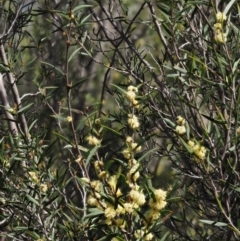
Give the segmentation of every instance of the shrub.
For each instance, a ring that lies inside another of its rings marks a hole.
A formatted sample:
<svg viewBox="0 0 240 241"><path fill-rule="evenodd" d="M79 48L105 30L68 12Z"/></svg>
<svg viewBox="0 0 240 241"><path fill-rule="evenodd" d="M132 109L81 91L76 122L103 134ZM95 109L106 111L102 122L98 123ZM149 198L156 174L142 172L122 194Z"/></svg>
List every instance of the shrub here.
<svg viewBox="0 0 240 241"><path fill-rule="evenodd" d="M0 227L2 240L195 240L239 240L239 132L239 56L238 52L239 32L238 28L239 8L236 1L181 1L171 0L135 2L119 1L86 1L82 3L71 1L2 1L1 6L1 25L0 48L1 68L0 81L1 115L0 210Z"/></svg>

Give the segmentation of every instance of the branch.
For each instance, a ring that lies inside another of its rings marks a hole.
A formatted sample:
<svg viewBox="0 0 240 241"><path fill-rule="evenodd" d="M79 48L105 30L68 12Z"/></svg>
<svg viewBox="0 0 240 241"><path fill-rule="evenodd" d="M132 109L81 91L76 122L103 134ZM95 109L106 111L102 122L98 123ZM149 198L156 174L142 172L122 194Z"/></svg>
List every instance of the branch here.
<svg viewBox="0 0 240 241"><path fill-rule="evenodd" d="M9 35L13 28L21 12L23 5L25 1L22 1L22 2L17 11L14 19L10 27L9 26L7 33L6 30L6 24L5 22L5 27L3 32L0 37L0 41L5 37L8 35Z"/></svg>
<svg viewBox="0 0 240 241"><path fill-rule="evenodd" d="M8 124L10 132L15 136L19 135L18 134L18 129L14 118L12 114L8 111L11 107L9 103L8 98L4 84L3 77L3 76L0 72L0 97L2 101L3 107L4 105L4 113L6 117Z"/></svg>
<svg viewBox="0 0 240 241"><path fill-rule="evenodd" d="M11 72L7 72L6 75L11 86L11 90L14 98L15 103L17 104L17 110L21 109L22 107L21 101L15 79L14 78L12 73ZM24 113L20 113L19 115L20 119L20 123L22 130L24 134L27 139L29 138L29 135L28 128ZM6 53L4 47L2 43L0 43L0 57L3 63L7 66L8 66L8 59L7 61ZM7 98L7 94L5 97ZM8 104L9 106L9 103Z"/></svg>

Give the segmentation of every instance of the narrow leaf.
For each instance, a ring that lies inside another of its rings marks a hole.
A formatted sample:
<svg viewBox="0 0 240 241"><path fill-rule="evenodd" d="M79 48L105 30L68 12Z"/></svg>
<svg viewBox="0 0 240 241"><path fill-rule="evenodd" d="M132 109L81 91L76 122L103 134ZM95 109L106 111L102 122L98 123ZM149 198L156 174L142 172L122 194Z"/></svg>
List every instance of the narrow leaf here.
<svg viewBox="0 0 240 241"><path fill-rule="evenodd" d="M182 68L178 66L174 66L174 69L182 73L187 73L187 70Z"/></svg>
<svg viewBox="0 0 240 241"><path fill-rule="evenodd" d="M210 225L219 227L228 226L228 224L226 223L221 222L217 222L209 220L199 219L200 222Z"/></svg>
<svg viewBox="0 0 240 241"><path fill-rule="evenodd" d="M98 216L104 213L103 211L98 209L99 208L91 208L90 210L89 208L90 214L87 215L83 218L85 219L89 219L87 218Z"/></svg>
<svg viewBox="0 0 240 241"><path fill-rule="evenodd" d="M212 122L218 124L226 124L226 121L218 120L204 114L200 114Z"/></svg>
<svg viewBox="0 0 240 241"><path fill-rule="evenodd" d="M65 121L66 121L66 118L59 115L49 115L52 117L58 120Z"/></svg>
<svg viewBox="0 0 240 241"><path fill-rule="evenodd" d="M29 132L30 132L32 128L33 128L35 124L38 120L39 119L37 119L33 121L29 128Z"/></svg>
<svg viewBox="0 0 240 241"><path fill-rule="evenodd" d="M68 60L69 63L75 55L83 48L81 47L80 47L76 49L71 55Z"/></svg>
<svg viewBox="0 0 240 241"><path fill-rule="evenodd" d="M231 0L227 5L224 10L223 12L226 16L228 12L232 6L235 2L237 0Z"/></svg>
<svg viewBox="0 0 240 241"><path fill-rule="evenodd" d="M143 161L143 160L153 152L157 150L159 148L155 148L151 150L150 150L138 159L139 162Z"/></svg>
<svg viewBox="0 0 240 241"><path fill-rule="evenodd" d="M238 71L238 66L240 59L238 59L234 64L232 70L232 71L234 74L237 69Z"/></svg>
<svg viewBox="0 0 240 241"><path fill-rule="evenodd" d="M183 144L189 153L192 154L193 153L193 149L179 136L180 139Z"/></svg>
<svg viewBox="0 0 240 241"><path fill-rule="evenodd" d="M118 86L114 84L110 84L113 86L118 89L121 93L126 94L126 91Z"/></svg>
<svg viewBox="0 0 240 241"><path fill-rule="evenodd" d="M28 105L24 107L17 111L19 112L17 112L18 114L23 112L28 109L34 104L32 103L28 104Z"/></svg>
<svg viewBox="0 0 240 241"><path fill-rule="evenodd" d="M51 67L58 72L63 75L65 74L60 70L60 69L49 63L41 61L41 63L42 63Z"/></svg>
<svg viewBox="0 0 240 241"><path fill-rule="evenodd" d="M170 235L170 231L166 232L165 235L161 238L162 239L158 241L165 241L168 236Z"/></svg>
<svg viewBox="0 0 240 241"><path fill-rule="evenodd" d="M120 137L124 137L121 135L122 134L113 129L104 125L100 125L103 127L107 129Z"/></svg>
<svg viewBox="0 0 240 241"><path fill-rule="evenodd" d="M80 25L83 25L85 22L92 14L87 15L83 20L82 18Z"/></svg>
<svg viewBox="0 0 240 241"><path fill-rule="evenodd" d="M30 202L31 201L33 203L34 203L38 206L39 206L39 202L31 196L28 194L26 194L26 196Z"/></svg>
<svg viewBox="0 0 240 241"><path fill-rule="evenodd" d="M86 162L87 166L89 162L93 156L99 148L99 146L95 146L90 152L87 158Z"/></svg>
<svg viewBox="0 0 240 241"><path fill-rule="evenodd" d="M56 135L68 143L71 144L71 141L69 140L65 137L59 133L55 132L52 133Z"/></svg>
<svg viewBox="0 0 240 241"><path fill-rule="evenodd" d="M75 11L85 8L89 8L94 6L92 5L81 5L76 7L71 11L73 12L77 12Z"/></svg>

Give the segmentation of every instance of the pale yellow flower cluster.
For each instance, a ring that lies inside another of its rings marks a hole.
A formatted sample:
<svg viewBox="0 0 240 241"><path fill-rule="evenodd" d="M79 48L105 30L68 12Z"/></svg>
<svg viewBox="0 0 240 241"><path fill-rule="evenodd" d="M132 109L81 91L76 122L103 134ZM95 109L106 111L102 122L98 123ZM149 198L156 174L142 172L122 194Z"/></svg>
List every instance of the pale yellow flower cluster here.
<svg viewBox="0 0 240 241"><path fill-rule="evenodd" d="M126 224L126 220L122 218L118 218L114 220L114 221L116 225L117 226L121 228L121 229L125 228Z"/></svg>
<svg viewBox="0 0 240 241"><path fill-rule="evenodd" d="M126 159L130 159L131 158L133 153L136 152L134 153L139 153L141 150L143 148L136 143L134 141L132 138L133 137L128 136L126 139L126 142L127 148L122 151L124 152L122 152L124 156Z"/></svg>
<svg viewBox="0 0 240 241"><path fill-rule="evenodd" d="M140 108L139 107L138 101L136 99L136 95L138 91L138 89L136 87L132 86L128 86L127 91L125 96L136 109ZM131 129L135 130L136 129L140 126L140 124L136 115L133 114L129 114L128 117L128 121L127 119L128 125L129 125Z"/></svg>
<svg viewBox="0 0 240 241"><path fill-rule="evenodd" d="M128 164L129 170L127 174L126 175L126 181L130 188L131 188L138 192L139 193L133 192L132 191L132 195L139 195L141 200L138 200L139 203L137 203L140 207L142 204L140 203L144 201L142 200L145 200L145 197L142 196L144 195L140 193L136 187L136 182L140 176L139 170L140 168L140 164L134 158L134 154L140 152L142 148L138 144L134 142L133 138L129 136L126 137L126 142L127 148L123 150L123 154L126 159L128 159ZM133 203L135 199L136 198L132 197Z"/></svg>
<svg viewBox="0 0 240 241"><path fill-rule="evenodd" d="M147 213L146 211L145 218L147 222L147 224L152 223L159 219L160 217L160 212L158 210L154 209L150 209Z"/></svg>
<svg viewBox="0 0 240 241"><path fill-rule="evenodd" d="M104 165L102 161L98 161L98 160L94 162L94 165L96 173L100 179L103 179L108 177L108 176L107 172L103 170Z"/></svg>
<svg viewBox="0 0 240 241"><path fill-rule="evenodd" d="M73 117L69 116L65 119L67 119L67 122L70 122L68 123L72 122L72 118Z"/></svg>
<svg viewBox="0 0 240 241"><path fill-rule="evenodd" d="M30 177L33 182L38 183L39 181L38 174L37 176L36 172L32 171L30 172L28 172L28 173Z"/></svg>
<svg viewBox="0 0 240 241"><path fill-rule="evenodd" d="M8 168L9 168L11 164L10 163L8 159L4 159L3 162L4 166Z"/></svg>
<svg viewBox="0 0 240 241"><path fill-rule="evenodd" d="M104 166L104 163L102 161L98 161L98 160L94 162L94 165L96 172L100 172L102 167Z"/></svg>
<svg viewBox="0 0 240 241"><path fill-rule="evenodd" d="M140 165L134 157L134 154L141 151L141 146L140 146L135 142L134 141L132 137L128 136L126 138L126 142L127 148L123 150L123 154L126 159L128 159L128 165L129 169L126 175L126 182L129 186L131 190L129 192L127 202L123 203L123 205L125 212L129 214L135 215L138 214L134 211L137 209L139 210L142 205L146 202L146 198L143 192L140 188L136 183L140 176L139 169L140 169Z"/></svg>
<svg viewBox="0 0 240 241"><path fill-rule="evenodd" d="M114 219L117 214L116 210L113 206L109 205L107 205L107 207L104 212L104 214L106 218L112 220L110 219Z"/></svg>
<svg viewBox="0 0 240 241"><path fill-rule="evenodd" d="M136 209L138 209L138 211L140 207L145 204L146 200L145 196L142 190L140 190L140 188L136 183L136 182L140 176L139 170L140 166L138 162L134 159L130 159L128 163L130 169L126 176L126 181L129 186L131 189L128 196L131 199L128 199L129 201L123 204L125 211L130 214L136 215L136 212L133 211Z"/></svg>
<svg viewBox="0 0 240 241"><path fill-rule="evenodd" d="M98 207L99 206L99 202L98 201L93 195L89 195L87 201L87 202L90 206L94 206Z"/></svg>
<svg viewBox="0 0 240 241"><path fill-rule="evenodd" d="M136 203L130 202L126 202L120 205L119 203L115 209L114 206L112 204L106 203L106 205L104 210L104 214L106 218L105 223L109 225L113 223L114 222L118 227L122 226L123 228L126 224L125 220L122 217L121 219L121 215L125 215L126 213L134 215L136 215L135 210L136 209L140 208L139 207Z"/></svg>
<svg viewBox="0 0 240 241"><path fill-rule="evenodd" d="M189 139L188 144L192 149L197 158L198 159L194 159L197 161L201 160L205 160L204 159L206 155L206 149L205 147L200 145L199 143L195 143L194 141L190 140Z"/></svg>
<svg viewBox="0 0 240 241"><path fill-rule="evenodd" d="M111 189L111 193L116 195L118 197L122 195L121 189L119 188L117 188L117 177L116 175L112 175L107 181L107 182Z"/></svg>
<svg viewBox="0 0 240 241"><path fill-rule="evenodd" d="M0 202L5 205L7 201L6 200L5 198L0 198Z"/></svg>
<svg viewBox="0 0 240 241"><path fill-rule="evenodd" d="M134 237L137 239L144 241L151 241L153 238L154 237L152 233L149 233L145 235L146 232L142 231L144 230L136 230L134 233Z"/></svg>
<svg viewBox="0 0 240 241"><path fill-rule="evenodd" d="M100 179L103 179L107 177L108 175L106 171L101 171L98 175Z"/></svg>
<svg viewBox="0 0 240 241"><path fill-rule="evenodd" d="M227 39L227 35L228 34L224 33L223 29L223 25L224 21L226 21L227 18L225 14L220 12L219 11L216 15L216 21L217 21L214 25L213 27L214 31L214 38L216 42L222 44L226 43Z"/></svg>
<svg viewBox="0 0 240 241"><path fill-rule="evenodd" d="M100 145L101 141L99 139L92 135L90 135L85 139L87 140L89 144L95 146Z"/></svg>
<svg viewBox="0 0 240 241"><path fill-rule="evenodd" d="M224 23L222 22L226 21L227 18L225 14L221 12L218 12L216 15L216 19L218 23Z"/></svg>
<svg viewBox="0 0 240 241"><path fill-rule="evenodd" d="M177 134L181 135L185 133L186 133L186 126L185 128L186 121L182 116L178 116L176 121L177 125L175 129L175 130L177 133Z"/></svg>
<svg viewBox="0 0 240 241"><path fill-rule="evenodd" d="M145 196L143 193L137 190L132 189L130 192L129 196L131 197L132 202L138 205L138 206L142 206L146 201Z"/></svg>
<svg viewBox="0 0 240 241"><path fill-rule="evenodd" d="M123 228L126 224L124 220L121 216L127 213L133 215L137 215L136 209L139 209L146 201L144 193L136 183L137 179L141 176L138 170L140 166L135 159L129 159L129 165L130 169L126 176L127 182L131 189L127 197L127 201L123 199L119 199L120 203L115 207L111 204L105 201L102 201L100 193L102 189L103 189L103 185L101 181L91 181L89 185L93 188L92 192L88 197L87 203L92 206L94 206L104 211L104 214L106 219L104 222L109 225L115 224L117 226ZM121 191L117 186L117 181L118 175L112 175L106 179L107 187L104 188L108 193L109 195L114 196L112 195L119 197L123 195ZM96 160L95 169L101 168L102 163Z"/></svg>
<svg viewBox="0 0 240 241"><path fill-rule="evenodd" d="M8 111L9 112L14 115L17 113L16 109L14 108L9 108Z"/></svg>
<svg viewBox="0 0 240 241"><path fill-rule="evenodd" d="M140 125L140 124L136 115L130 114L128 116L128 125L129 125L131 129L137 129Z"/></svg>
<svg viewBox="0 0 240 241"><path fill-rule="evenodd" d="M94 190L94 191L99 192L100 192L101 188L102 182L98 181L99 180L95 180L90 182L91 186ZM100 194L99 197L100 199Z"/></svg>
<svg viewBox="0 0 240 241"><path fill-rule="evenodd" d="M144 238L144 241L151 241L153 238L154 237L152 233L148 233Z"/></svg>
<svg viewBox="0 0 240 241"><path fill-rule="evenodd" d="M31 171L29 172L28 173L30 178L33 183L37 184L39 188L42 193L46 193L48 189L48 185L45 183L41 183L39 186L40 181L38 176L36 172L32 171Z"/></svg>
<svg viewBox="0 0 240 241"><path fill-rule="evenodd" d="M167 192L161 189L155 189L153 193L154 193L154 198L151 198L148 203L151 209L145 214L145 218L147 222L148 223L152 223L160 218L160 210L162 210L166 205L167 204L166 199Z"/></svg>
<svg viewBox="0 0 240 241"><path fill-rule="evenodd" d="M120 241L120 239L114 237L114 238L111 239L111 241Z"/></svg>
<svg viewBox="0 0 240 241"><path fill-rule="evenodd" d="M46 193L48 189L48 188L47 184L40 184L40 188L41 192Z"/></svg>
<svg viewBox="0 0 240 241"><path fill-rule="evenodd" d="M149 201L149 205L151 208L159 211L165 207L167 203L166 200L166 198L167 192L161 189L155 189L154 192L155 201L152 197Z"/></svg>
<svg viewBox="0 0 240 241"><path fill-rule="evenodd" d="M84 177L80 178L80 179L83 184L87 184L91 182L90 181L89 178L85 177Z"/></svg>
<svg viewBox="0 0 240 241"><path fill-rule="evenodd" d="M138 239L142 238L144 235L144 231L142 230L136 230L134 233L135 238Z"/></svg>
<svg viewBox="0 0 240 241"><path fill-rule="evenodd" d="M117 181L117 177L118 176L114 175L110 177L108 181L108 185L109 185L114 193L116 191Z"/></svg>
<svg viewBox="0 0 240 241"><path fill-rule="evenodd" d="M95 181L88 181L89 185L92 189L92 191L90 195L88 196L87 203L88 204L91 206L94 206L102 210L102 209L105 205L105 203L101 201L101 194L100 194L103 183L98 180L93 180Z"/></svg>
<svg viewBox="0 0 240 241"><path fill-rule="evenodd" d="M119 189L117 183L118 175L106 175L105 180L107 185L103 184L103 182L98 180L92 181L88 181L89 185L92 189L91 193L88 197L87 201L88 205L93 206L98 208L104 212L105 219L104 223L110 225L114 224L118 227L123 228L125 227L126 223L122 215L125 215L127 213L133 215L138 215L135 211L137 209L145 203L145 197L142 191L139 190L139 186L133 183L138 179L140 175L138 171L139 165L136 160L131 159L129 162L130 168L128 175L129 182L132 183L132 188L128 195L126 195L128 202L121 197L118 201L119 203L116 208L112 203L108 203L103 197L102 199L101 193L104 190L107 195L119 197L123 196L120 187ZM97 173L101 172L103 165L102 161L95 161L94 166ZM130 138L126 139L130 142Z"/></svg>
<svg viewBox="0 0 240 241"><path fill-rule="evenodd" d="M87 200L88 205L96 207L103 211L106 218L105 223L111 225L114 220L116 221L115 217L120 215L126 213L126 211L124 207L120 205L116 206L118 207L116 208L111 204L107 202L102 198L101 193L102 191L103 193L103 188L104 184L100 181L97 180L89 182L89 184L92 189L92 191ZM121 189L117 188L117 176L115 175L109 176L111 177L105 179L106 183L108 184L104 189L108 195L113 196L113 195L118 197L122 195ZM102 163L98 161L97 160L95 165L97 168L101 167ZM120 221L117 223L120 225L119 223Z"/></svg>
<svg viewBox="0 0 240 241"><path fill-rule="evenodd" d="M135 159L130 159L128 163L128 164L130 168L130 169L126 176L128 185L131 187L137 180L140 176L139 170L140 166Z"/></svg>
<svg viewBox="0 0 240 241"><path fill-rule="evenodd" d="M122 151L124 157L127 159L131 158L131 150L130 150L127 148Z"/></svg>
<svg viewBox="0 0 240 241"><path fill-rule="evenodd" d="M238 127L236 133L237 131L238 136L240 133L240 127Z"/></svg>
<svg viewBox="0 0 240 241"><path fill-rule="evenodd" d="M135 108L139 108L139 105L137 100L136 99L136 95L138 91L139 90L135 87L133 86L128 86L127 90L126 95L125 95L128 100L132 103Z"/></svg>
<svg viewBox="0 0 240 241"><path fill-rule="evenodd" d="M125 212L129 214L134 214L134 210L139 208L140 207L136 204L131 202L125 202L123 205Z"/></svg>

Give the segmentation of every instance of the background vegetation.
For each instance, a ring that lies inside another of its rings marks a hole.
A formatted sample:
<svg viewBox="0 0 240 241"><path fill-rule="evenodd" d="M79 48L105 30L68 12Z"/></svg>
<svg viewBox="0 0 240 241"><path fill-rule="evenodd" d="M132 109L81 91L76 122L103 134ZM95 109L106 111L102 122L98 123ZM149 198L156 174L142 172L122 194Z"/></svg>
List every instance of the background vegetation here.
<svg viewBox="0 0 240 241"><path fill-rule="evenodd" d="M182 0L140 1L100 0L92 1L1 0L0 5L0 93L1 103L0 144L0 236L2 241L6 240L132 240L240 240L240 186L240 164L239 145L240 131L239 108L240 104L239 71L239 1L195 1Z"/></svg>

